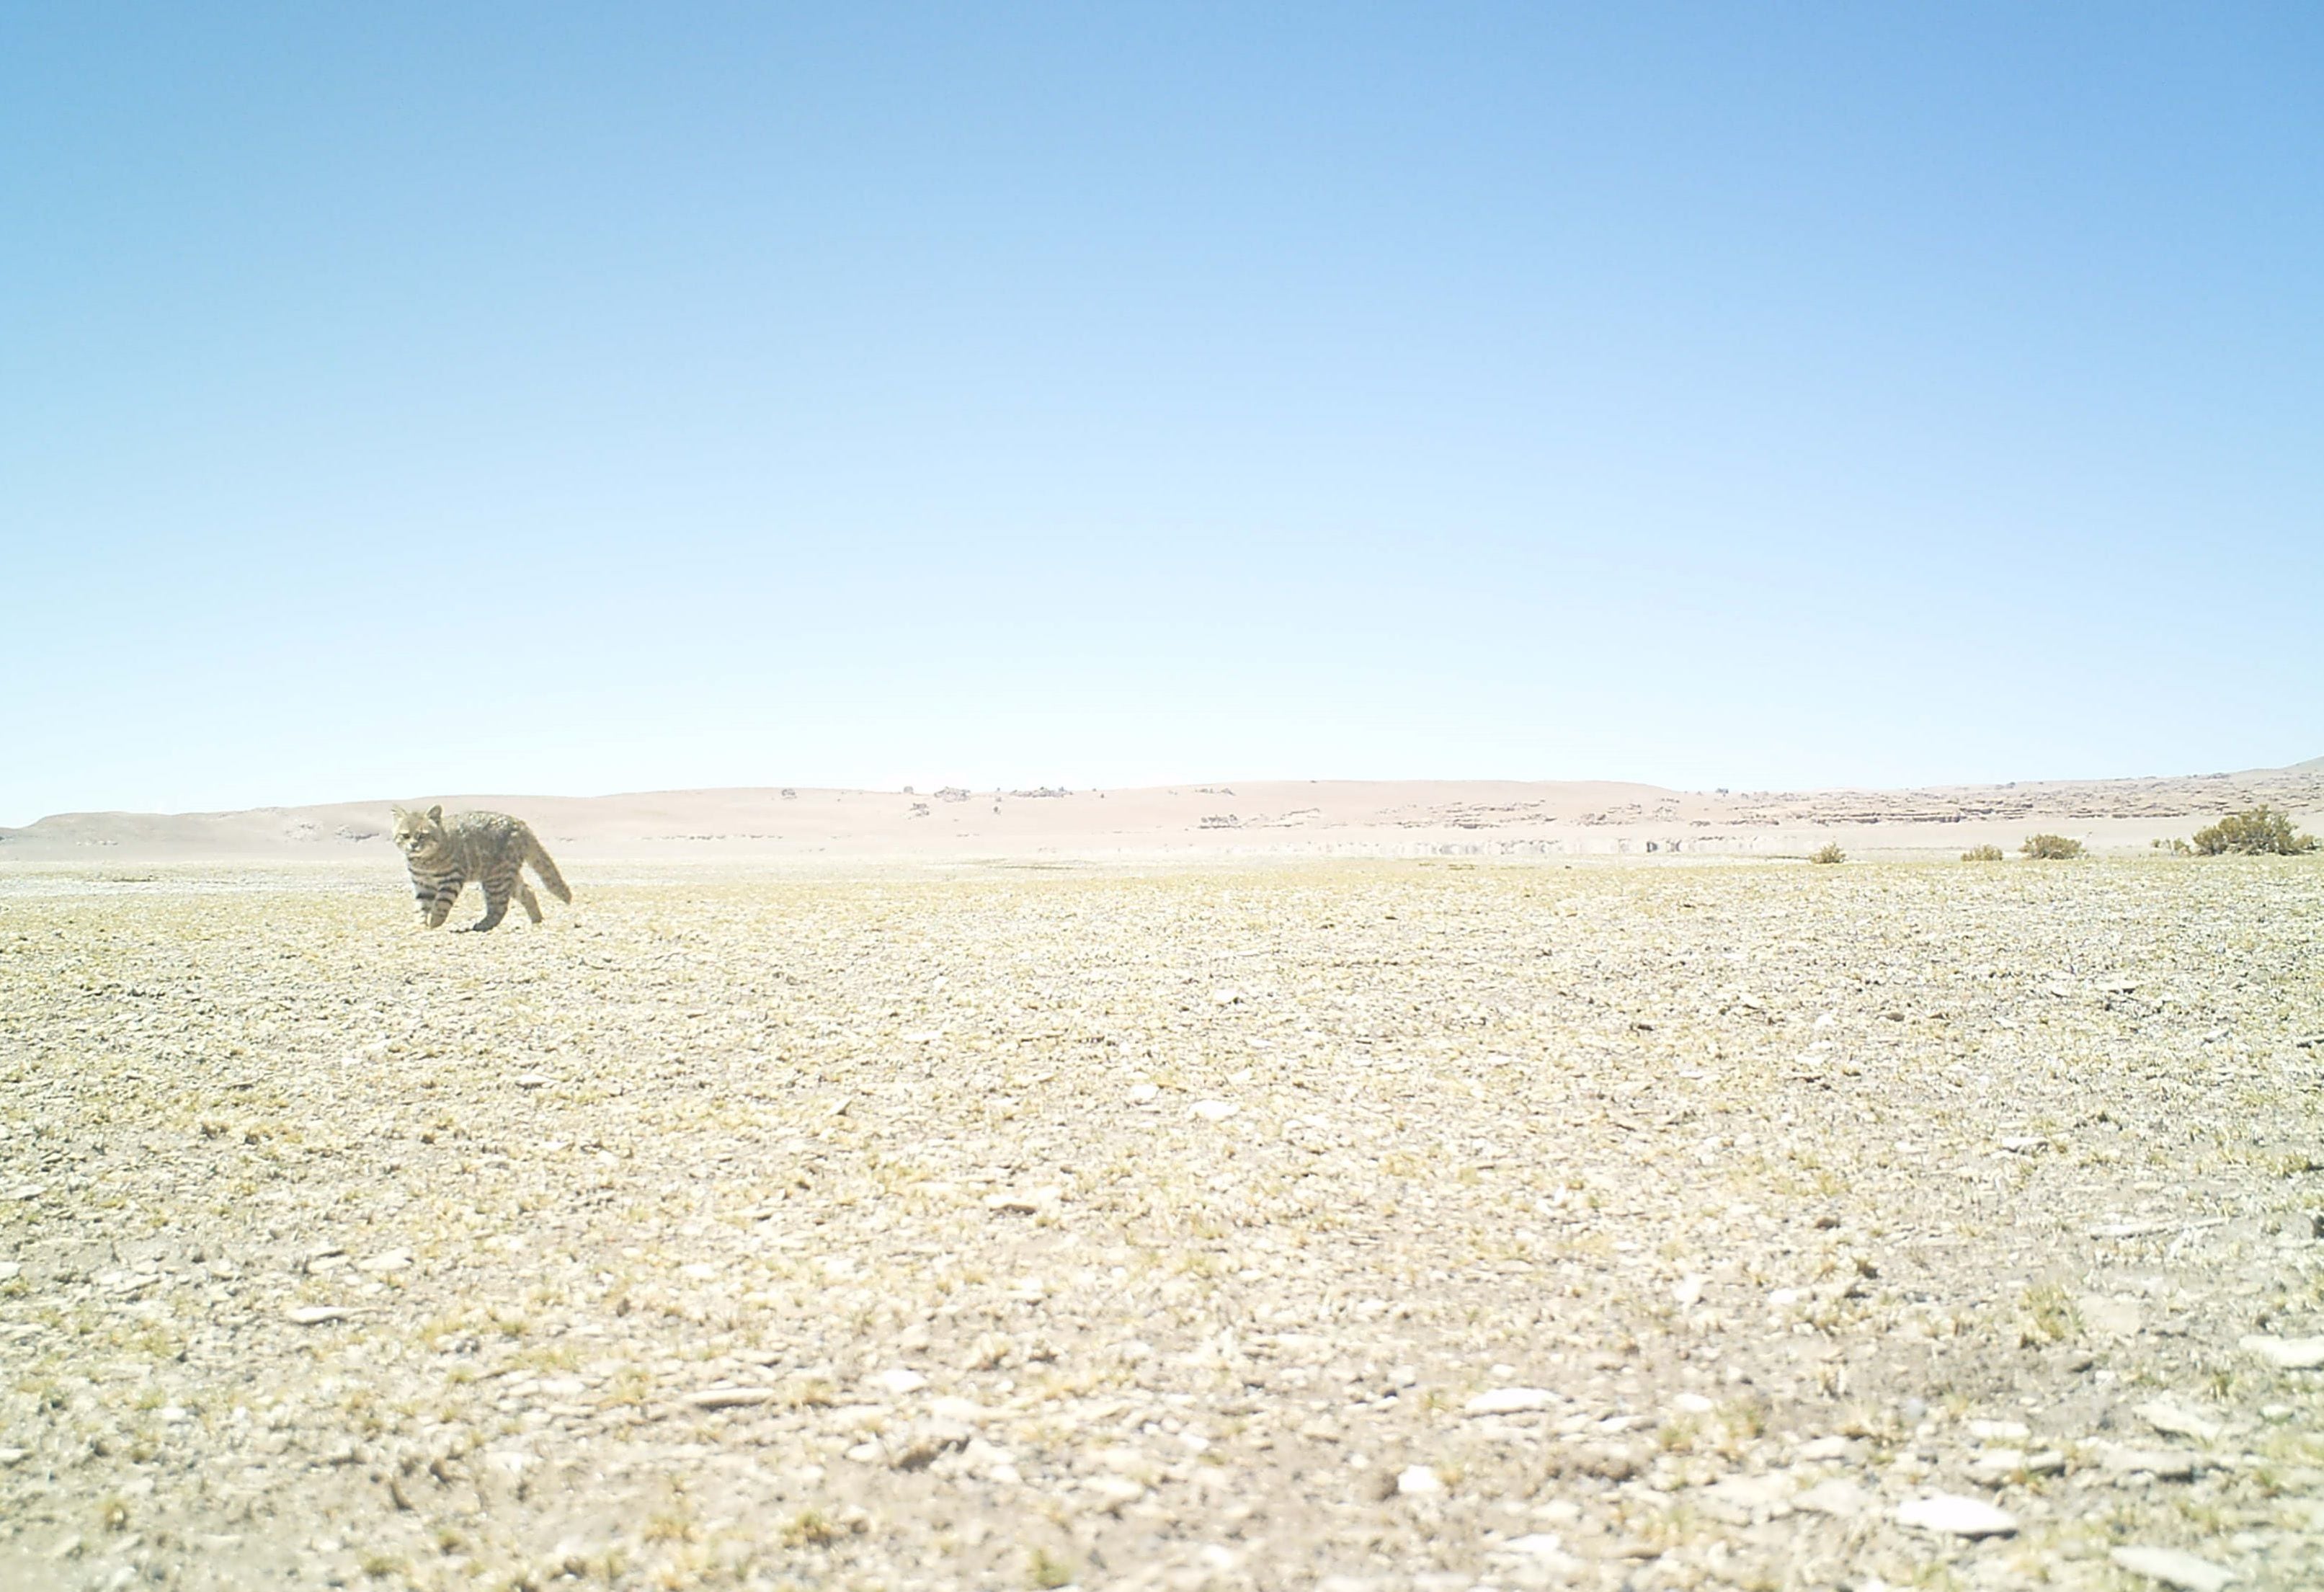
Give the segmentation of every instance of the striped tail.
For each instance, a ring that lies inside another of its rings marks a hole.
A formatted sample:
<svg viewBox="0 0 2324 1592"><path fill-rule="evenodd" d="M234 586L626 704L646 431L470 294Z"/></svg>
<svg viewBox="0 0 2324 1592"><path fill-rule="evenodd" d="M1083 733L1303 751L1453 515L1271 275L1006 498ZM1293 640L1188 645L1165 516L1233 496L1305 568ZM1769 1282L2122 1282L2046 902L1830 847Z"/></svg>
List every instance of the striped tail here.
<svg viewBox="0 0 2324 1592"><path fill-rule="evenodd" d="M536 837L527 828L525 836L527 845L526 862L545 887L560 901L569 904L573 899L570 890L555 864Z"/></svg>

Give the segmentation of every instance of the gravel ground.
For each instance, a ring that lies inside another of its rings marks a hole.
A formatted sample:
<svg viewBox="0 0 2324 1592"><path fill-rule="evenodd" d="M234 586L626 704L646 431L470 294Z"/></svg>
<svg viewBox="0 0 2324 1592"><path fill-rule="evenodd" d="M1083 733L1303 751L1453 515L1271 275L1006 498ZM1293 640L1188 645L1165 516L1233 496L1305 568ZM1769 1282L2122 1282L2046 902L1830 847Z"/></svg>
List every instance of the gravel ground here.
<svg viewBox="0 0 2324 1592"><path fill-rule="evenodd" d="M389 873L0 874L0 1584L47 1587L327 1585L1320 1587L1325 1592L1592 1587L2324 1586L2324 864L2262 860L1981 865L1289 865L1253 871L796 874L570 868L578 903L487 936L420 933Z"/></svg>

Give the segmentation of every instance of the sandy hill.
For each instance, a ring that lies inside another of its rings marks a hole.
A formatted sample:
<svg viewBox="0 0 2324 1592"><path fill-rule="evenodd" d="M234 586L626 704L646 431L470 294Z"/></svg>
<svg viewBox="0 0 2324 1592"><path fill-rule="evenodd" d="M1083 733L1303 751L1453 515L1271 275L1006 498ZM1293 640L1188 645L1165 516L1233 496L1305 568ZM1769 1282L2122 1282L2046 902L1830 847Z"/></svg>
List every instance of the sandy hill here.
<svg viewBox="0 0 2324 1592"><path fill-rule="evenodd" d="M491 794L405 797L522 814L558 855L577 857L973 857L1287 855L1789 855L1834 838L1856 855L1938 855L1988 841L2012 848L2034 828L2075 835L2096 849L2142 849L2225 812L2266 801L2314 824L2324 812L2324 757L2284 768L2200 775L1883 791L1689 792L1618 782L1237 782L1139 789L888 791L772 788L659 791L583 798ZM392 858L389 800L199 814L70 813L0 832L0 861Z"/></svg>

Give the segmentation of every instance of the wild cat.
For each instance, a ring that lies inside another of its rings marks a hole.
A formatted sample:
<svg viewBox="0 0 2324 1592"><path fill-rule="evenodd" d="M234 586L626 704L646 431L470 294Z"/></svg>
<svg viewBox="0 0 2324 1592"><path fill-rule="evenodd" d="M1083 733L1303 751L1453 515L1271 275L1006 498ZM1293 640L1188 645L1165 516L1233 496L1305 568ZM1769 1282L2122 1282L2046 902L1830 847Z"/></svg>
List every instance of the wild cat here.
<svg viewBox="0 0 2324 1592"><path fill-rule="evenodd" d="M395 807L394 843L405 853L421 917L429 929L440 928L466 883L479 881L485 894L485 915L470 927L475 931L489 931L502 921L513 893L535 925L543 921L539 901L519 873L527 865L553 894L568 904L573 897L558 869L527 824L509 815L488 812L461 813L447 820L440 804L421 811Z"/></svg>

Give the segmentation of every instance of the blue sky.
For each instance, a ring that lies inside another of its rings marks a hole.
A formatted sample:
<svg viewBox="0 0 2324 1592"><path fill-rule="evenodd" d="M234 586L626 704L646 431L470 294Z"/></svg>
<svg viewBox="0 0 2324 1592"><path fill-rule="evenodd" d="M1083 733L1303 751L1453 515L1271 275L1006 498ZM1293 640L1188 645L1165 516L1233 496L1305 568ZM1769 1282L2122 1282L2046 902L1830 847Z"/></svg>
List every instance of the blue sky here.
<svg viewBox="0 0 2324 1592"><path fill-rule="evenodd" d="M719 784L1124 784L1213 777L1618 777L1742 788L2211 771L2324 752L2324 9L2258 5L164 6L0 8L0 571L14 597L0 641L0 824L75 808L194 809L464 790L574 792Z"/></svg>

